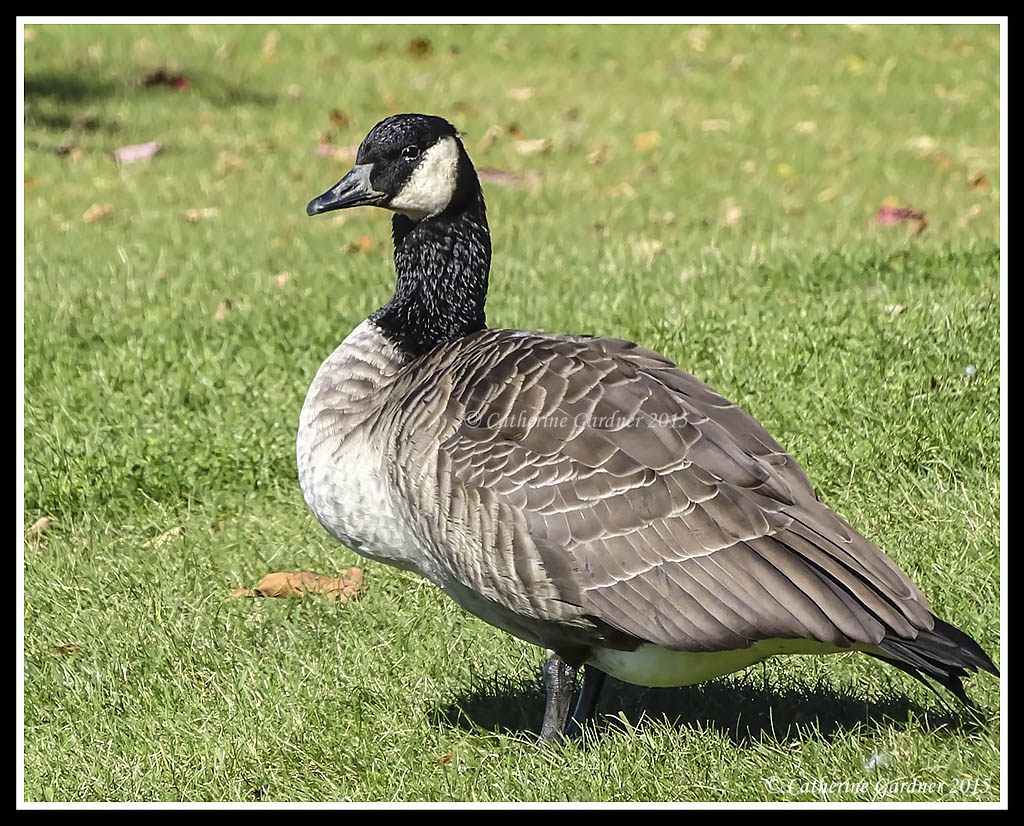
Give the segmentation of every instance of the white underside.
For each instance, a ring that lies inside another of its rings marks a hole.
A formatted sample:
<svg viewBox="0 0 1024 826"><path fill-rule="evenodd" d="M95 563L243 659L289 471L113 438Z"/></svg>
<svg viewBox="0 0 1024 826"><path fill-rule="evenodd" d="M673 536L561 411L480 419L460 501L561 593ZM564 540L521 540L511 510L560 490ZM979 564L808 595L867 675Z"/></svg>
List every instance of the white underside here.
<svg viewBox="0 0 1024 826"><path fill-rule="evenodd" d="M588 662L613 677L632 684L655 687L668 687L692 685L742 670L769 657L782 654L821 654L838 653L849 650L814 641L798 639L770 639L757 642L745 649L716 652L695 652L673 651L648 643L643 644L633 651L621 651L609 649L595 649Z"/></svg>

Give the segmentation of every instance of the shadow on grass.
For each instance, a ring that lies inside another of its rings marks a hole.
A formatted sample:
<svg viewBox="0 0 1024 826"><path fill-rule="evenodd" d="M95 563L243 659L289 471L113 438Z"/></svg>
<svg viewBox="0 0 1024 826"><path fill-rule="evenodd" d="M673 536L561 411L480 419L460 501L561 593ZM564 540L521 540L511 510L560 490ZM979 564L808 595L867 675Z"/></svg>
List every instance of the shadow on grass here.
<svg viewBox="0 0 1024 826"><path fill-rule="evenodd" d="M860 727L879 728L893 724L917 726L929 731L949 729L967 732L980 730L985 724L967 709L923 706L898 693L881 700L872 700L836 690L830 685L762 687L748 677L679 688L645 688L608 678L594 720L599 732L606 727L626 728L641 725L644 719L667 720L678 729L714 729L725 733L737 747L765 738L781 742L797 742L812 738L829 740ZM541 682L517 681L497 676L485 679L438 710L439 718L447 725L515 734L539 734L546 699Z"/></svg>
<svg viewBox="0 0 1024 826"><path fill-rule="evenodd" d="M231 82L213 73L197 71L170 72L159 67L153 68L136 67L109 77L94 73L78 73L59 71L41 71L27 72L24 79L24 96L28 122L43 130L62 131L73 127L87 106L109 97L131 98L138 96L193 94L216 106L252 105L270 108L278 102L278 96L252 87ZM187 80L187 86L180 90L169 88L164 82L147 82L146 78L155 78L160 73L178 75ZM121 126L117 123L96 121L92 127L115 131Z"/></svg>

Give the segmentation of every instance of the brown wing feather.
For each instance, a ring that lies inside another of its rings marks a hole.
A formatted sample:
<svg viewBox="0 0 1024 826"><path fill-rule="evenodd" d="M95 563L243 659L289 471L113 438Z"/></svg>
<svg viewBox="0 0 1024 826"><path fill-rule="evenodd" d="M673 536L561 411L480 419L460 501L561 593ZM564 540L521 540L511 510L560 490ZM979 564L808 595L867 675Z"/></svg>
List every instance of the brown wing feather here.
<svg viewBox="0 0 1024 826"><path fill-rule="evenodd" d="M494 541L485 549L479 582L466 583L506 609L586 630L590 622L672 649L697 651L733 649L767 637L807 638L841 646L855 642L878 643L887 632L911 639L934 623L927 600L891 560L818 500L804 471L751 416L655 352L619 340L484 330L446 348L447 406L433 428L409 429L410 440L439 438L438 476L450 475L448 526L456 537L477 535L476 508L488 513ZM465 572L478 548L467 548L455 567Z"/></svg>

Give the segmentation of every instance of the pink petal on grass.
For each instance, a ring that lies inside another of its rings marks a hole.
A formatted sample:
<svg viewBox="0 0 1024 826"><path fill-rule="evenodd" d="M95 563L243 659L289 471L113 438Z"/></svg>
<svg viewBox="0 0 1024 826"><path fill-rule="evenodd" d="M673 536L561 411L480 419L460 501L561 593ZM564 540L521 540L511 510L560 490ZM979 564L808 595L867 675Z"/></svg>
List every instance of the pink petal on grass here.
<svg viewBox="0 0 1024 826"><path fill-rule="evenodd" d="M162 149L162 145L156 141L151 141L146 143L121 147L115 150L114 155L118 162L123 164L136 162L148 159L155 155Z"/></svg>
<svg viewBox="0 0 1024 826"><path fill-rule="evenodd" d="M909 235L914 236L918 235L927 227L928 221L926 213L911 206L904 207L882 206L877 212L873 222L877 225L889 225L906 224Z"/></svg>

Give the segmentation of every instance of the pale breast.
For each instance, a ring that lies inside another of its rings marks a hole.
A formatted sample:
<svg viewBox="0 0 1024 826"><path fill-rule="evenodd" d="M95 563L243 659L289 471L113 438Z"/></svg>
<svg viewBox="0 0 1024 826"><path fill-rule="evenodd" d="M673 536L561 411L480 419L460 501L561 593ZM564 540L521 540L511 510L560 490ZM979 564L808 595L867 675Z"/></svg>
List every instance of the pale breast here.
<svg viewBox="0 0 1024 826"><path fill-rule="evenodd" d="M328 532L351 549L375 559L428 576L432 573L428 552L407 508L403 506L389 467L389 433L380 416L389 396L387 389L402 365L394 349L371 322L362 322L322 364L309 389L300 416L296 445L298 476L303 495L312 512Z"/></svg>

